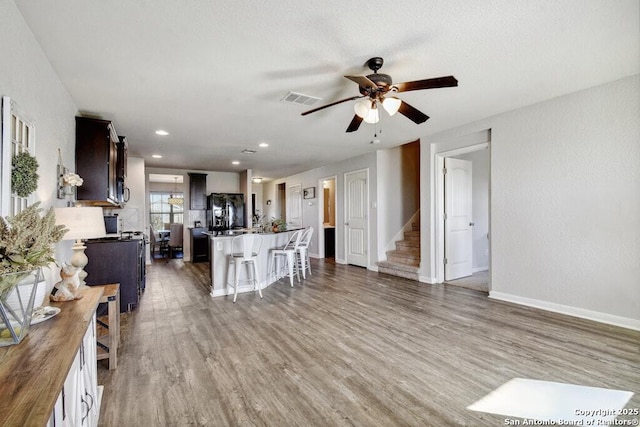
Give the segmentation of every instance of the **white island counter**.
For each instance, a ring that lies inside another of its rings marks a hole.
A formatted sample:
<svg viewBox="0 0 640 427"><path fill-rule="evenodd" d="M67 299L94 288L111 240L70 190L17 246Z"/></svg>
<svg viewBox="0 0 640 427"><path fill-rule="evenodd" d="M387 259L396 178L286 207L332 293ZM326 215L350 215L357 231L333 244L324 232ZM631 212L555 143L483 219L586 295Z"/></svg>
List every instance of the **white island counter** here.
<svg viewBox="0 0 640 427"><path fill-rule="evenodd" d="M243 232L232 232L236 234L230 234L216 235L210 232L211 255L210 259L211 297L218 297L233 294L233 287L227 285L227 275L229 260L229 256L232 252L232 239ZM258 260L258 268L260 284L263 290L277 279L271 275L268 269L269 265L270 249L284 246L288 241L292 233L298 229L288 230L288 231L273 233L260 233L262 240L262 244ZM246 277L244 271L243 272L237 293L252 292L256 289L254 285L245 281Z"/></svg>

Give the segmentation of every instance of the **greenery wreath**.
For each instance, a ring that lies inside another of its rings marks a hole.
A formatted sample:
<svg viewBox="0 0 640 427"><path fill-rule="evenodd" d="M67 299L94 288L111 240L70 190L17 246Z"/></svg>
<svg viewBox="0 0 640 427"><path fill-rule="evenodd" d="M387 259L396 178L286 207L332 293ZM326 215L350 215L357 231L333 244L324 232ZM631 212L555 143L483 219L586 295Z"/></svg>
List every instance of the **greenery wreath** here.
<svg viewBox="0 0 640 427"><path fill-rule="evenodd" d="M12 164L11 187L13 192L20 197L27 197L37 189L38 176L37 171L38 167L38 163L35 157L24 151L14 156L12 160Z"/></svg>

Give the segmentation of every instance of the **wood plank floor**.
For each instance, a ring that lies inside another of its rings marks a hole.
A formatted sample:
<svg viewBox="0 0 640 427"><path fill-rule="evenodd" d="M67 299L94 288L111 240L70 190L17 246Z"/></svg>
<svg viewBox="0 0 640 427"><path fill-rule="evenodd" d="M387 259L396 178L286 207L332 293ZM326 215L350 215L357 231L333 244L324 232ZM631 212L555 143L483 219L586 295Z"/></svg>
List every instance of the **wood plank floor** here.
<svg viewBox="0 0 640 427"><path fill-rule="evenodd" d="M470 411L466 407L514 377L552 381L632 391L636 393L626 407L640 408L640 332L490 300L484 293L446 285L427 285L354 267L313 260L313 276L293 289L283 279L263 291L264 299L253 293L240 294L235 305L226 297L211 299L208 293L208 264L193 264L171 259L148 267L147 288L137 309L122 317L122 344L117 371L107 371L105 361L99 361L99 383L105 386L100 421L101 426L503 426L506 417Z"/></svg>

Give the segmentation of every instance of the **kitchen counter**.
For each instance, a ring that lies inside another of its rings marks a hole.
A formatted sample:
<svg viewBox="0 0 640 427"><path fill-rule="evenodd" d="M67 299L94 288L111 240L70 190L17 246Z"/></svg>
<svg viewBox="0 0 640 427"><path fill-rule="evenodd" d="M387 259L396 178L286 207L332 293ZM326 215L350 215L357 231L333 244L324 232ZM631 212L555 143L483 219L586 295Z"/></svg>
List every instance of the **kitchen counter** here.
<svg viewBox="0 0 640 427"><path fill-rule="evenodd" d="M211 288L211 296L216 297L228 295L233 293L233 287L227 286L228 257L232 252L232 238L251 231L245 230L230 230L232 234L213 235L214 232L209 233L211 246L210 250L211 256L210 266ZM271 276L268 271L270 254L270 249L283 246L288 242L291 234L300 228L290 230L279 232L258 233L262 238L262 245L260 253L258 257L258 268L260 284L263 289L267 287L272 283L276 281L276 278ZM253 284L247 284L243 285L241 282L237 293L249 292L253 292L255 288Z"/></svg>

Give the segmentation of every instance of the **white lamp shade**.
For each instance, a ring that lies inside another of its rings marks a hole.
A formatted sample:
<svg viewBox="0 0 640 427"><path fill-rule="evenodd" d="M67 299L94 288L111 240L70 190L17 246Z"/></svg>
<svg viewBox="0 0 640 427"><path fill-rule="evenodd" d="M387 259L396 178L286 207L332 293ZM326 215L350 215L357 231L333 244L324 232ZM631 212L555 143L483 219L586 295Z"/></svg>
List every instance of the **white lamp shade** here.
<svg viewBox="0 0 640 427"><path fill-rule="evenodd" d="M386 97L382 103L383 107L391 117L392 116L398 111L402 102L399 98L393 97Z"/></svg>
<svg viewBox="0 0 640 427"><path fill-rule="evenodd" d="M364 119L366 117L367 117L371 110L371 101L367 98L368 99L363 99L359 101L354 104L354 110L355 114Z"/></svg>
<svg viewBox="0 0 640 427"><path fill-rule="evenodd" d="M65 226L68 230L64 235L63 240L78 240L105 237L106 233L103 212L101 207L68 207L66 208L55 208L56 224Z"/></svg>

